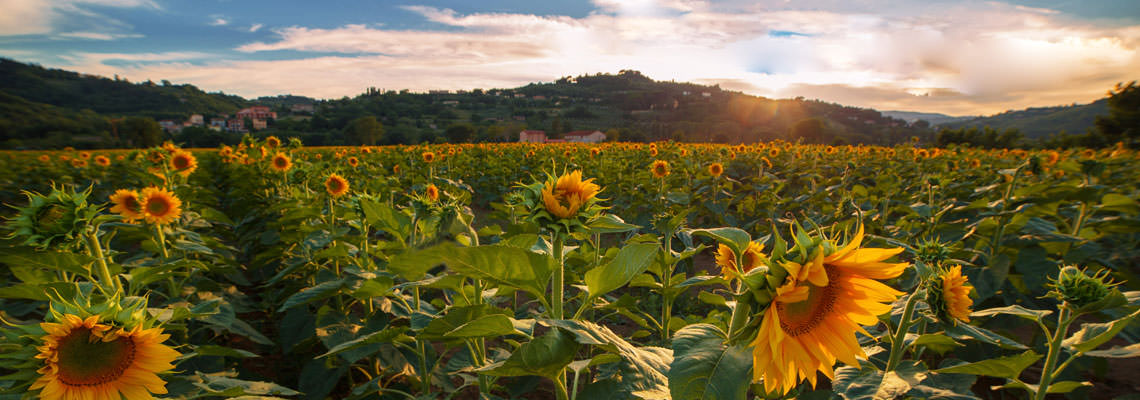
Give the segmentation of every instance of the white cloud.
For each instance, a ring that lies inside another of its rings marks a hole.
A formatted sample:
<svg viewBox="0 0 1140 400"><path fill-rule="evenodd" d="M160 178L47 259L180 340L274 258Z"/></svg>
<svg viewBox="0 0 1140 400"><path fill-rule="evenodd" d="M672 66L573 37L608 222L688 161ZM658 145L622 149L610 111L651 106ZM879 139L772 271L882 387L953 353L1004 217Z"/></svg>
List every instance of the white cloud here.
<svg viewBox="0 0 1140 400"><path fill-rule="evenodd" d="M252 32L256 32L261 29L264 25L259 23L255 24L254 24L249 28L249 32L254 33Z"/></svg>
<svg viewBox="0 0 1140 400"><path fill-rule="evenodd" d="M123 33L114 31L115 29L130 28L123 23L90 10L87 6L115 7L120 8L148 8L157 10L162 8L151 0L0 0L0 36L19 35L46 35L57 31L60 25L82 25L93 33L111 35Z"/></svg>
<svg viewBox="0 0 1140 400"><path fill-rule="evenodd" d="M144 36L140 34L119 34L95 32L66 32L55 35L56 37L95 40L101 40L105 41L122 39L127 38L140 38Z"/></svg>
<svg viewBox="0 0 1140 400"><path fill-rule="evenodd" d="M110 67L87 59L73 66L86 72L115 73L137 79L156 77L199 84L210 90L234 91L246 96L294 93L322 97L354 96L368 86L414 90L507 87L589 73L636 69L656 79L703 82L770 97L803 96L867 107L967 114L992 113L1007 109L1095 100L1117 81L1131 80L1140 68L1140 26L1117 28L1078 23L1054 12L987 2L940 2L933 5L867 0L886 7L886 13L870 14L838 0L814 0L815 8L776 0L756 5L744 2L726 5L684 0L593 1L600 11L581 18L510 13L462 13L420 5L403 7L430 21L452 27L447 30L401 30L362 25L347 25L335 28L292 27L274 30L279 39L240 45L237 50L249 53L278 50L338 53L342 55L271 61L224 61L190 65L181 62L147 63L129 67Z"/></svg>
<svg viewBox="0 0 1140 400"><path fill-rule="evenodd" d="M212 20L209 24L209 25L214 26L223 26L228 25L230 21L223 16L213 15L210 17Z"/></svg>

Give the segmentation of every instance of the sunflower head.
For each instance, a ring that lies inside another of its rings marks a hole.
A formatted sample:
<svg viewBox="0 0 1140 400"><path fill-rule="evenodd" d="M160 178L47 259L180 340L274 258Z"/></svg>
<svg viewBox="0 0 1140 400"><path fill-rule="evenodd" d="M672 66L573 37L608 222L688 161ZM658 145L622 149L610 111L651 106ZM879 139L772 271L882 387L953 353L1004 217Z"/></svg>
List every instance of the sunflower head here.
<svg viewBox="0 0 1140 400"><path fill-rule="evenodd" d="M95 164L101 166L101 167L105 167L110 166L111 162L109 158L103 155L99 155L94 158L94 160Z"/></svg>
<svg viewBox="0 0 1140 400"><path fill-rule="evenodd" d="M429 164L435 161L436 156L434 152L427 151L429 152L423 152L421 155L422 159L424 163L429 163Z"/></svg>
<svg viewBox="0 0 1140 400"><path fill-rule="evenodd" d="M596 197L602 188L594 183L592 178L583 180L581 171L575 171L556 177L550 174L544 182L537 182L520 187L520 192L516 195L508 196L508 204L513 208L526 211L532 221L551 230L568 232L586 227L586 223L596 218L605 207L598 204L600 200Z"/></svg>
<svg viewBox="0 0 1140 400"><path fill-rule="evenodd" d="M931 309L940 321L951 326L955 325L958 321L969 322L970 308L974 301L968 296L973 288L968 283L967 279L961 272L961 266L956 265L949 268L938 268L937 274L925 283L926 300Z"/></svg>
<svg viewBox="0 0 1140 400"><path fill-rule="evenodd" d="M172 193L163 188L153 187L144 189L141 193L141 207L144 219L148 222L160 225L168 224L179 219L181 215L181 200Z"/></svg>
<svg viewBox="0 0 1140 400"><path fill-rule="evenodd" d="M575 171L553 179L549 179L543 187L542 192L543 203L547 212L556 217L564 219L574 217L578 211L592 201L600 190L599 186L593 183L594 178L583 180L581 171Z"/></svg>
<svg viewBox="0 0 1140 400"><path fill-rule="evenodd" d="M138 192L134 190L123 189L119 189L109 197L113 205L109 210L123 217L126 222L131 223L143 219L142 201Z"/></svg>
<svg viewBox="0 0 1140 400"><path fill-rule="evenodd" d="M359 164L359 159L354 156L350 156L347 161L350 166L356 168Z"/></svg>
<svg viewBox="0 0 1140 400"><path fill-rule="evenodd" d="M349 191L349 184L347 180L339 175L334 173L327 178L324 184L328 194L334 197L341 197Z"/></svg>
<svg viewBox="0 0 1140 400"><path fill-rule="evenodd" d="M723 165L720 163L711 163L707 168L710 175L714 177L718 177L722 175L724 171Z"/></svg>
<svg viewBox="0 0 1140 400"><path fill-rule="evenodd" d="M953 250L953 245L942 243L936 240L927 240L916 247L916 258L928 266L937 266L949 259Z"/></svg>
<svg viewBox="0 0 1140 400"><path fill-rule="evenodd" d="M171 169L183 176L186 177L196 170L198 164L195 156L189 152L182 150L178 150L170 157L170 165Z"/></svg>
<svg viewBox="0 0 1140 400"><path fill-rule="evenodd" d="M275 149L281 146L281 142L280 139L275 136L270 136L265 139L265 145L271 149Z"/></svg>
<svg viewBox="0 0 1140 400"><path fill-rule="evenodd" d="M152 398L151 394L166 394L165 381L158 375L174 369L173 363L181 354L162 343L169 337L147 317L145 298L129 298L91 305L89 301L75 301L53 300L44 322L13 328L26 332L27 352L31 354L36 374L20 387L38 393L39 398L52 400L85 399Z"/></svg>
<svg viewBox="0 0 1140 400"><path fill-rule="evenodd" d="M286 172L292 168L293 164L291 158L287 154L283 153L277 153L271 160L271 166L275 171L282 172Z"/></svg>
<svg viewBox="0 0 1140 400"><path fill-rule="evenodd" d="M24 239L22 244L43 249L52 246L61 246L69 249L77 244L88 225L95 223L100 207L88 204L87 199L91 192L91 187L78 193L72 189L63 189L54 186L52 190L47 196L32 192L23 192L28 198L28 205L24 207L15 207L17 215L9 221L9 227L12 231L11 237Z"/></svg>
<svg viewBox="0 0 1140 400"><path fill-rule="evenodd" d="M655 160L652 164L650 169L655 178L664 178L670 174L670 170L668 162L663 160Z"/></svg>
<svg viewBox="0 0 1140 400"><path fill-rule="evenodd" d="M717 250L715 258L716 265L721 267L721 272L725 279L731 280L742 277L741 273L747 274L754 269L766 265L768 261L766 256L763 253L764 245L757 241L751 241L741 257L742 262L738 267L736 254L730 247L724 244L719 244Z"/></svg>
<svg viewBox="0 0 1140 400"><path fill-rule="evenodd" d="M801 228L793 234L795 246L783 252L783 241L778 239L770 261L771 271L768 276L771 302L759 316L761 321L752 343L754 381L762 381L766 391L784 394L805 380L815 386L818 371L834 379L834 364L838 361L858 367L857 357L866 357L855 336L855 332L865 332L862 326L879 324L878 316L889 312L893 301L904 294L878 281L898 277L909 264L885 262L904 249L862 248L863 229L860 224L855 235L845 245L822 234L813 235Z"/></svg>
<svg viewBox="0 0 1140 400"><path fill-rule="evenodd" d="M440 193L438 187L433 184L429 184L425 190L425 196L430 202L434 203L439 201Z"/></svg>

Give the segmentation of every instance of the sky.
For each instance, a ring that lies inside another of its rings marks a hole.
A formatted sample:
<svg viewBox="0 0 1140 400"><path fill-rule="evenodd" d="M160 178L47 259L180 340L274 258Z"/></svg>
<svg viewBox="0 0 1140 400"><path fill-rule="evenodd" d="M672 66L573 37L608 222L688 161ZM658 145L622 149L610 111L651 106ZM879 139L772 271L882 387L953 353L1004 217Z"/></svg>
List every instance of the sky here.
<svg viewBox="0 0 1140 400"><path fill-rule="evenodd" d="M352 97L371 87L389 90L508 88L570 76L633 69L654 79L695 82L772 98L802 97L862 107L968 115L994 114L1011 109L1090 102L1105 96L1115 83L1140 79L1140 0L722 0L577 0L573 1L499 0L330 0L326 1L260 0L0 0L0 56L50 67L137 81L165 80L248 97L291 94L322 98Z"/></svg>

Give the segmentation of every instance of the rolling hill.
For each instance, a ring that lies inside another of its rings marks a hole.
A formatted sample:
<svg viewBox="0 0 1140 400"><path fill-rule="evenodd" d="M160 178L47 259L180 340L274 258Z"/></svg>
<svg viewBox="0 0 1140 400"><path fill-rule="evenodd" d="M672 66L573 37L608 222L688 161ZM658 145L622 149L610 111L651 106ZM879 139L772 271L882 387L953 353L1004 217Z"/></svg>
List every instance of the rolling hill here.
<svg viewBox="0 0 1140 400"><path fill-rule="evenodd" d="M1048 137L1063 132L1070 134L1082 134L1092 127L1097 115L1107 115L1107 99L1101 99L1088 104L1077 104L1066 106L1029 108L1015 111L1008 111L990 116L941 124L940 126L953 129L971 127L981 128L987 126L1002 132L1009 128L1015 128L1021 131L1027 138L1036 139Z"/></svg>

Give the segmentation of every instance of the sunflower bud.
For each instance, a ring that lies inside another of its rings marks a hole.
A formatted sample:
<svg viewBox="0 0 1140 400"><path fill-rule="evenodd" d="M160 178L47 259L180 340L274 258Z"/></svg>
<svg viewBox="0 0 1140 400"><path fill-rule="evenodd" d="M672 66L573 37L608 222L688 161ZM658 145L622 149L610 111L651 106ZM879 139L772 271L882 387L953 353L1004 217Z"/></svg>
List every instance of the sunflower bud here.
<svg viewBox="0 0 1140 400"><path fill-rule="evenodd" d="M917 246L917 253L916 257L925 264L932 267L939 265L944 261L948 259L951 253L950 247L937 241L927 241Z"/></svg>
<svg viewBox="0 0 1140 400"><path fill-rule="evenodd" d="M1048 295L1073 305L1079 308L1095 303L1104 299L1112 293L1114 283L1108 281L1109 272L1105 270L1099 270L1091 276L1087 275L1085 271L1074 266L1067 266L1062 268L1057 278L1049 285L1053 288Z"/></svg>
<svg viewBox="0 0 1140 400"><path fill-rule="evenodd" d="M17 216L8 223L13 229L12 238L24 238L24 245L46 248L54 244L70 248L77 244L87 225L99 213L99 207L87 204L87 197L90 193L90 188L82 192L76 192L53 187L52 192L46 196L37 193L25 192L29 200L26 207L17 207Z"/></svg>

